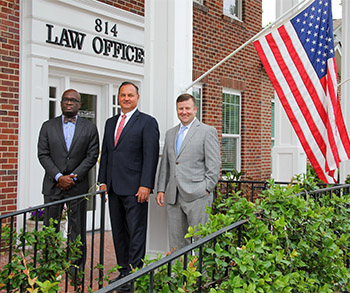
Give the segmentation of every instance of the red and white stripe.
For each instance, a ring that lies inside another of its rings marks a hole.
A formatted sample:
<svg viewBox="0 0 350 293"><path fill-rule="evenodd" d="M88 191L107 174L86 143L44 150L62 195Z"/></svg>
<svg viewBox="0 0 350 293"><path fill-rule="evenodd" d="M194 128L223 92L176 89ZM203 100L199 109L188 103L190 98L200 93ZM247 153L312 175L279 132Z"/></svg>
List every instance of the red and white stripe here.
<svg viewBox="0 0 350 293"><path fill-rule="evenodd" d="M336 64L334 58L328 60L327 73L320 81L292 24L289 21L276 30L254 42L258 54L276 91L306 154L320 179L327 183L335 183L337 176L337 170L341 161L350 159L350 144L337 95L337 85Z"/></svg>

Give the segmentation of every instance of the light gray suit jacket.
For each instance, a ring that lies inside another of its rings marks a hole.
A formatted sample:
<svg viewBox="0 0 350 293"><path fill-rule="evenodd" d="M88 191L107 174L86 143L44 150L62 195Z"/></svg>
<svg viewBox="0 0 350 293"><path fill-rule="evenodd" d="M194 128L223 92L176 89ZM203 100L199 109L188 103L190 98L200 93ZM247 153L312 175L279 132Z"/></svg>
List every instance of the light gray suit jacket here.
<svg viewBox="0 0 350 293"><path fill-rule="evenodd" d="M165 201L170 204L174 204L176 200L176 193L178 188L185 201L190 202L200 198L206 196L206 191L212 192L215 188L219 178L220 168L221 164L220 149L217 132L214 127L204 124L195 119L188 132L182 144L178 155L176 157L176 140L180 125L178 125L167 131L165 141L158 179L158 192L165 192Z"/></svg>

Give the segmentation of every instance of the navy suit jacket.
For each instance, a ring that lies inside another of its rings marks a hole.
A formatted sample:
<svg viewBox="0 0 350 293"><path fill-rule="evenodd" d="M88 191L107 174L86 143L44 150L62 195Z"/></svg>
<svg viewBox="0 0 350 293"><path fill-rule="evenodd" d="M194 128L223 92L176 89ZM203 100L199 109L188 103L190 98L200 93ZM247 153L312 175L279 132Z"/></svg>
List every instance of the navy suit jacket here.
<svg viewBox="0 0 350 293"><path fill-rule="evenodd" d="M89 121L80 117L77 119L75 131L71 146L68 152L64 137L62 123L62 116L58 116L43 123L39 136L38 145L38 158L45 171L42 191L44 195L56 195L62 192L56 185L57 183L55 179L56 174L61 173L64 175L77 174L76 184L64 193L71 195L78 195L87 193L89 188L88 175L89 170L94 166L98 158L99 150L99 139L96 125Z"/></svg>
<svg viewBox="0 0 350 293"><path fill-rule="evenodd" d="M147 187L153 190L156 170L159 156L159 132L157 120L151 116L136 110L125 126L120 136L116 148L114 145L114 134L119 115L113 116L106 121L103 140L98 182L107 184L107 191L112 187L115 194L122 195L135 195L140 186Z"/></svg>

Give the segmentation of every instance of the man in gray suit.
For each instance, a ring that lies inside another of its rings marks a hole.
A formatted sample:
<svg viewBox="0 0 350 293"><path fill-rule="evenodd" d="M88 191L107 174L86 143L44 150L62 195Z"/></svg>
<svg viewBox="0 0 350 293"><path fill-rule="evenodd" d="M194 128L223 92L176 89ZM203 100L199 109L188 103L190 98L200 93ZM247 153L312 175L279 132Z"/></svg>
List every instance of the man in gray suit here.
<svg viewBox="0 0 350 293"><path fill-rule="evenodd" d="M87 193L89 188L88 175L89 170L94 166L97 160L99 152L99 139L96 125L89 121L82 118L77 115L81 105L81 99L80 95L76 90L68 89L63 93L61 101L61 107L63 115L58 116L43 123L39 136L38 145L38 157L41 164L45 170L42 191L44 195L44 202L48 203L82 194ZM75 264L82 267L84 263L84 259L86 231L86 200L81 201L72 201L68 206L68 237L72 240L81 234L81 240L83 244L83 258ZM56 228L58 231L63 207L62 203L60 206L55 205L45 209L44 218L44 224L48 227L50 218L58 221Z"/></svg>
<svg viewBox="0 0 350 293"><path fill-rule="evenodd" d="M213 199L213 192L216 186L219 176L221 163L220 152L220 147L216 128L202 123L196 119L197 108L194 97L189 94L183 94L178 97L176 102L177 114L181 123L167 131L165 138L165 143L158 178L158 191L156 199L158 205L163 207L165 199L167 203L170 249L179 249L189 244L190 240L184 238L189 226L197 227L200 222L203 226L208 221L209 215L205 212L206 206L211 206Z"/></svg>

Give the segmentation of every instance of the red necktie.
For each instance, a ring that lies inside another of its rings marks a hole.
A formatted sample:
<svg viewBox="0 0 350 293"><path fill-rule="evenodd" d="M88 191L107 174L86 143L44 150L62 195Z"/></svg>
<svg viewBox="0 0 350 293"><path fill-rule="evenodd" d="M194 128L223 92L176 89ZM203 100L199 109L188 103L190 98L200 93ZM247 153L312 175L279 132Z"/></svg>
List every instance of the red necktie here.
<svg viewBox="0 0 350 293"><path fill-rule="evenodd" d="M115 139L115 146L116 146L122 131L125 123L126 117L125 113L122 117L122 119L118 127L117 132Z"/></svg>

